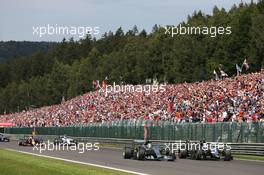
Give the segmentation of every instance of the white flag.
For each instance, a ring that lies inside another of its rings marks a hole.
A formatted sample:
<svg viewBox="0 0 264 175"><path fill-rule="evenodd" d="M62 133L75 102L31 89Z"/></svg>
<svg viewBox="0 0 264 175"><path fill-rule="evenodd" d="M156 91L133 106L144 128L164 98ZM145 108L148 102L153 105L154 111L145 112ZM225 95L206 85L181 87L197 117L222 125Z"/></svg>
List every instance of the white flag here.
<svg viewBox="0 0 264 175"><path fill-rule="evenodd" d="M243 68L243 65L246 69L247 71L249 68L249 66L247 62L247 59L245 59L242 65Z"/></svg>
<svg viewBox="0 0 264 175"><path fill-rule="evenodd" d="M215 80L219 80L219 77L216 71L214 70L213 74L215 75Z"/></svg>
<svg viewBox="0 0 264 175"><path fill-rule="evenodd" d="M228 75L222 70L220 70L221 76L223 77L227 77Z"/></svg>

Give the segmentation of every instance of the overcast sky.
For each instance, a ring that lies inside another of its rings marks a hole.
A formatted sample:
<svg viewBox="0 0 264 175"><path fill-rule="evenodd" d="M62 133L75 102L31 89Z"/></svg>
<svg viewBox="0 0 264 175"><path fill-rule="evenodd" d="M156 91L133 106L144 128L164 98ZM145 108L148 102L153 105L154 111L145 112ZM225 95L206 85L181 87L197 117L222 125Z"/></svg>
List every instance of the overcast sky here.
<svg viewBox="0 0 264 175"><path fill-rule="evenodd" d="M62 35L55 35L39 37L39 35L33 34L33 27L50 25L65 26L76 26L93 27L98 26L100 30L100 34L96 37L100 36L105 32L110 30L114 31L121 26L126 31L136 25L137 25L139 30L145 29L150 32L154 24L164 25L171 24L177 24L182 21L185 20L188 14L192 14L196 10L201 10L207 14L211 14L212 10L215 5L229 9L231 8L233 4L239 4L242 0L41 0L0 0L0 40L16 40L39 41L43 40L48 41L61 41L64 36ZM243 2L250 2L250 0L243 0ZM71 36L67 34L66 38L70 38Z"/></svg>

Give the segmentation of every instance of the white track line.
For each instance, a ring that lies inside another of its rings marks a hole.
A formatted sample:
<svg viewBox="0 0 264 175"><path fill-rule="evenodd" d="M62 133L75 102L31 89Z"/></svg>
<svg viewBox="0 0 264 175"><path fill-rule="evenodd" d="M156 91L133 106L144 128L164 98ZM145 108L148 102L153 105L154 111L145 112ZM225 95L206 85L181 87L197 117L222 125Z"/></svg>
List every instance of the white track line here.
<svg viewBox="0 0 264 175"><path fill-rule="evenodd" d="M13 149L6 148L5 150L13 151L26 154L33 155L35 156L48 158L64 161L74 163L85 165L93 166L101 168L109 169L112 170L119 171L127 173L130 173L138 175L150 175L148 174L142 173L128 170L116 168L111 167L107 166L105 166L97 164L88 163L84 162L76 161L68 159L67 159L56 157L49 156L45 155L41 155L33 153L22 151L17 150Z"/></svg>

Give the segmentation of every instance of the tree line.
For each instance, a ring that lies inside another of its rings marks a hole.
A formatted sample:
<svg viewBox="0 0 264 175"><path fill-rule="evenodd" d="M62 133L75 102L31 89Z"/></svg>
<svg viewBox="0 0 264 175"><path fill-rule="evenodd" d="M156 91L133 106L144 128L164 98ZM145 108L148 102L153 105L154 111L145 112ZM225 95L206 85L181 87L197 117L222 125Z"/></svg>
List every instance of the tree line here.
<svg viewBox="0 0 264 175"><path fill-rule="evenodd" d="M21 41L11 41L3 42L5 41L0 41L0 63L6 62L7 61L11 59L14 59L29 56L37 51L50 52L53 47L56 43L54 42L39 42Z"/></svg>

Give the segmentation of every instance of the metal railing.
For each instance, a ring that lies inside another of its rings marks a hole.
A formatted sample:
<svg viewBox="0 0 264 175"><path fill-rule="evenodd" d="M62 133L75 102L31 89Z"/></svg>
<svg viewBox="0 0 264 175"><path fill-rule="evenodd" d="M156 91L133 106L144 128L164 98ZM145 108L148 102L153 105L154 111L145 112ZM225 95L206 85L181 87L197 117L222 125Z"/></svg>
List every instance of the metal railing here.
<svg viewBox="0 0 264 175"><path fill-rule="evenodd" d="M264 122L249 123L223 122L215 123L211 124L205 123L177 123L166 121L161 121L157 123L150 123L148 130L148 135L150 140L199 140L206 139L207 141L216 142L216 141L234 143L264 143ZM101 124L91 124L83 126L55 127L41 127L35 128L36 133L40 135L64 135L64 134L75 137L91 137L108 138L131 139L143 139L144 125L143 121L119 121L117 122L112 122ZM17 128L5 128L5 133L12 134L29 134L33 132L33 128Z"/></svg>

